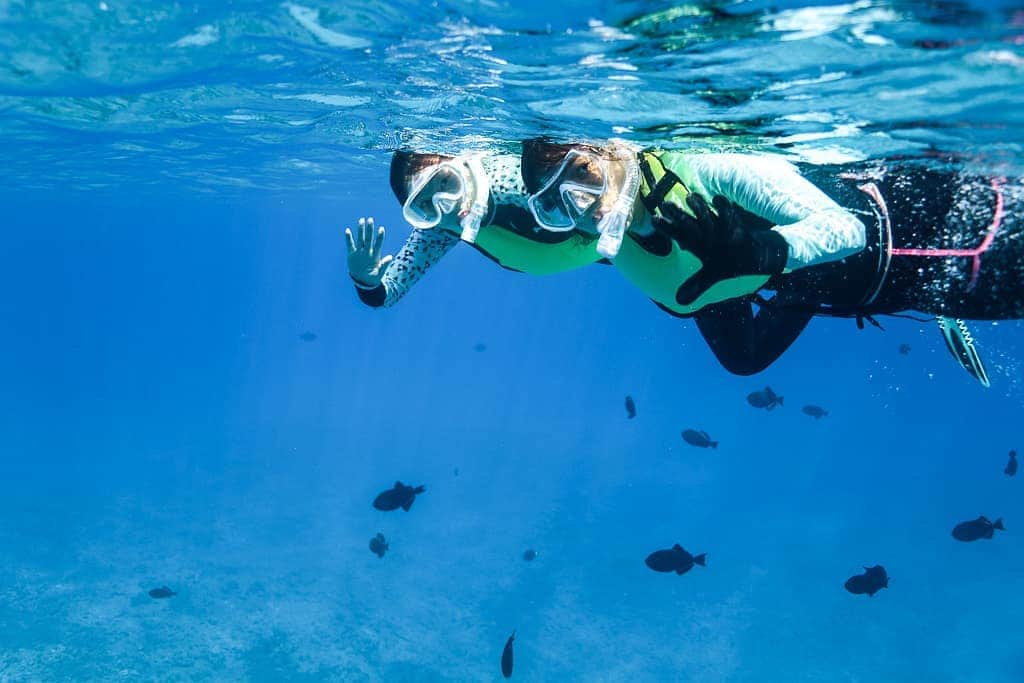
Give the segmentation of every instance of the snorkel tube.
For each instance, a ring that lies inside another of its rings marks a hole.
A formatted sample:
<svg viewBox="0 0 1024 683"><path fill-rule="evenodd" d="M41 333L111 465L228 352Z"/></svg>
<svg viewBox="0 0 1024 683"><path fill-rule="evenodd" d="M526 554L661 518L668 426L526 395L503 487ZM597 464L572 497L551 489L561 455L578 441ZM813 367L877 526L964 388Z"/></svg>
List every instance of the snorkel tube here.
<svg viewBox="0 0 1024 683"><path fill-rule="evenodd" d="M474 244L489 207L490 187L489 177L482 165L480 156L474 155L465 160L465 165L471 180L470 186L471 202L468 213L459 221L462 228L461 239L467 243Z"/></svg>
<svg viewBox="0 0 1024 683"><path fill-rule="evenodd" d="M627 228L631 219L634 205L640 184L639 164L635 152L627 145L619 145L616 155L621 162L626 165L625 176L621 190L612 207L598 222L597 230L600 235L596 249L601 256L613 260L619 252Z"/></svg>

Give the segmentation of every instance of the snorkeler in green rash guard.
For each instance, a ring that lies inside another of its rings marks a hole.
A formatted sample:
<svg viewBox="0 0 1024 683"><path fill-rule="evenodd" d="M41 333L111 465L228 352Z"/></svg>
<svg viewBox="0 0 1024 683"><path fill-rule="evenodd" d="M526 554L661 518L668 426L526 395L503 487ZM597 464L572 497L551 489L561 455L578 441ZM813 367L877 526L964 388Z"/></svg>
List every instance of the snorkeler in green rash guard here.
<svg viewBox="0 0 1024 683"><path fill-rule="evenodd" d="M1024 180L973 175L957 169L936 169L925 163L878 160L840 167L779 164L744 155L705 155L689 160L654 154L641 160L640 214L654 215L649 234L643 220L632 220L622 251L635 242L648 262L659 259L649 270L664 281L645 290L664 309L678 317L693 317L714 355L729 372L745 375L761 372L780 356L815 316L850 317L880 326L872 316L914 311L936 315L945 344L960 365L986 387L990 382L964 319L1016 319L1024 316L1024 241L1021 236L1024 201ZM579 186L598 188L589 176L607 166L599 158L576 164L578 173L568 174L570 153L542 141L525 144L523 172L533 207L540 199L547 203L537 220L543 222L563 204L566 213L583 222L590 206L580 201ZM755 291L724 299L689 314L659 300L680 280L675 303L683 302L711 282L756 272L775 296L767 298ZM668 259L678 249L700 255L696 277L688 258ZM782 233L787 249L785 267L781 267L782 245L772 232ZM695 187L701 187L713 195L712 208ZM558 173L543 172L558 163ZM621 253L614 265L623 268ZM857 241L867 244L850 251ZM672 281L671 265L678 269Z"/></svg>
<svg viewBox="0 0 1024 683"><path fill-rule="evenodd" d="M573 229L600 234L600 242L615 246L605 253L625 277L664 309L678 316L692 315L710 305L755 293L773 276L850 256L865 247L865 225L806 179L787 161L763 155L672 152L654 150L636 151L619 142L606 145L560 144L537 138L523 143L522 170L532 214L540 226L549 230Z"/></svg>
<svg viewBox="0 0 1024 683"><path fill-rule="evenodd" d="M461 155L456 157L398 151L393 155L389 177L392 190L403 207L403 217L414 228L396 257L381 255L385 228L375 226L372 218L361 218L356 232L346 228L349 272L361 301L372 307L391 307L437 262L460 241L466 242L490 259L510 270L540 275L561 272L604 260L598 252L598 236L572 230L554 232L539 229L527 207L528 197L521 177L519 155Z"/></svg>

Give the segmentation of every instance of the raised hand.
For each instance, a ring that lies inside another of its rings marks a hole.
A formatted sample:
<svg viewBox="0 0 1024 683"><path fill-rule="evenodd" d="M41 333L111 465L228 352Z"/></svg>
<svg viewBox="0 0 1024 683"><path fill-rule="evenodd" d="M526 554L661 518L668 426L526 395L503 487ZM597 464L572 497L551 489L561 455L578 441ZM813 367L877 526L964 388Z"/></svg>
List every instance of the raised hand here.
<svg viewBox="0 0 1024 683"><path fill-rule="evenodd" d="M348 257L347 255L348 268L350 275L357 284L371 289L376 287L380 284L387 266L393 259L392 255L387 255L381 258L380 253L384 242L385 230L384 226L375 229L374 221L372 217L358 219L358 229L354 233L350 228L345 229Z"/></svg>

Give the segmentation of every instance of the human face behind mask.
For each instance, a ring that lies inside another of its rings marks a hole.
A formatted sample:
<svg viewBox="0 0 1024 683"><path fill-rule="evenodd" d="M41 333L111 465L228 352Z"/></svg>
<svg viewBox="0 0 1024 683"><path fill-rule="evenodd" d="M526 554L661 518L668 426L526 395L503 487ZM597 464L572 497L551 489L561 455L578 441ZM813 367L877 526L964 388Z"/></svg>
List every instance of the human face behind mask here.
<svg viewBox="0 0 1024 683"><path fill-rule="evenodd" d="M431 229L445 222L453 224L463 211L467 198L467 184L462 167L453 162L446 161L420 171L414 179L410 192L403 206L403 217L416 229Z"/></svg>
<svg viewBox="0 0 1024 683"><path fill-rule="evenodd" d="M633 212L633 206L639 187L639 171L635 152L625 144L618 143L602 148L585 145L561 145L541 140L524 141L523 152L523 177L531 194L528 204L534 218L543 229L558 232L576 230L601 236L597 251L612 259L616 254Z"/></svg>
<svg viewBox="0 0 1024 683"><path fill-rule="evenodd" d="M572 149L565 156L556 170L539 190L530 196L528 205L538 225L545 229L558 232L576 229L586 230L594 225L594 213L600 210L601 204L608 191L609 170L608 161L590 152Z"/></svg>
<svg viewBox="0 0 1024 683"><path fill-rule="evenodd" d="M483 156L478 153L451 158L420 156L420 159L435 159L434 163L422 164L409 181L403 183L407 191L403 205L403 216L415 229L428 230L440 226L447 229L461 228L461 239L470 243L474 242L491 209L490 194L490 177L483 164ZM392 184L394 189L395 171L400 170L404 161L418 158L397 152L392 165Z"/></svg>
<svg viewBox="0 0 1024 683"><path fill-rule="evenodd" d="M528 141L524 143L523 162L523 176L531 193L528 205L538 225L547 230L564 231L575 229L590 233L596 233L596 226L614 205L621 193L625 175L624 162L611 151L586 145L564 145L540 141Z"/></svg>

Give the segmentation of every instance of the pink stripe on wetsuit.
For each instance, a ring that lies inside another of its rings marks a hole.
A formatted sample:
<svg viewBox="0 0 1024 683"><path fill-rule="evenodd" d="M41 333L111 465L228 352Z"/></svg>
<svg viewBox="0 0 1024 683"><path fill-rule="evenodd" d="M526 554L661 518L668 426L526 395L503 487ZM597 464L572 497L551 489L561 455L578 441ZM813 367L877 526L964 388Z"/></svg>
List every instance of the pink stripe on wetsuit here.
<svg viewBox="0 0 1024 683"><path fill-rule="evenodd" d="M970 249L936 249L900 248L890 247L889 256L932 257L948 258L953 257L968 257L972 259L971 277L966 291L971 291L975 287L980 271L981 257L992 245L1002 223L1004 212L1004 205L1002 189L1003 178L996 178L991 180L991 185L995 195L995 207L992 220L986 231L985 237L977 247ZM884 221L888 223L888 213L886 203L874 183L869 183L859 188L870 196L879 205Z"/></svg>

